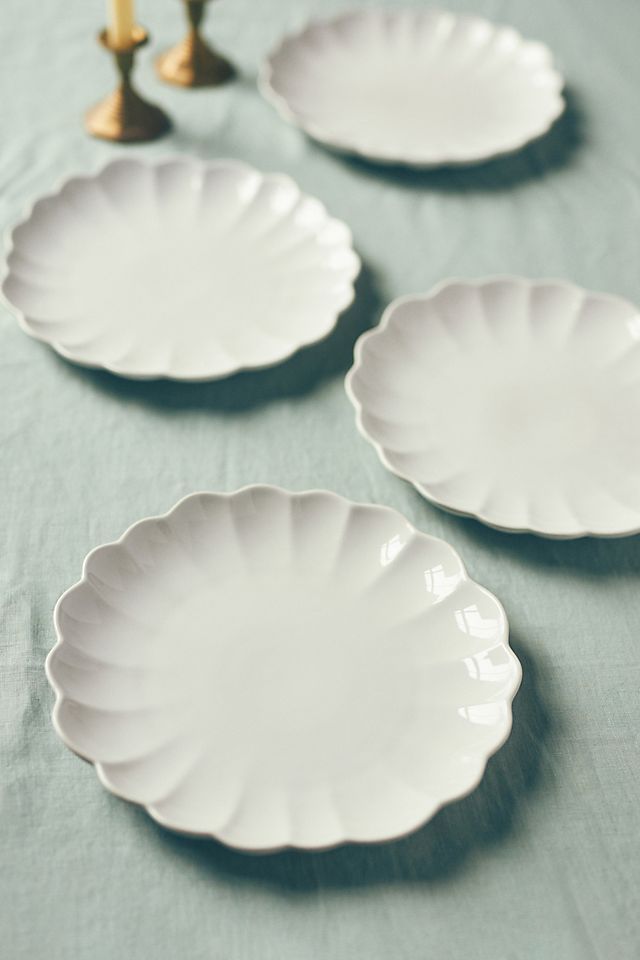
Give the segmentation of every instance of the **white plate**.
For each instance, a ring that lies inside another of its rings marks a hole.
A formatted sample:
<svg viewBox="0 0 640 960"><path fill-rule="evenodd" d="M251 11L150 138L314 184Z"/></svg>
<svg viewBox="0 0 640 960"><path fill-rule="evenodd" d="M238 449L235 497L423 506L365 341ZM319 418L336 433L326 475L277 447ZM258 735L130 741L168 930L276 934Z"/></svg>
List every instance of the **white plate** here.
<svg viewBox="0 0 640 960"><path fill-rule="evenodd" d="M479 783L488 757L507 739L511 724L511 702L520 681L520 665L508 646L506 617L498 600L467 577L459 556L446 543L415 531L401 515L384 507L356 505L328 492L289 493L274 487L253 486L229 495L206 493L190 495L164 516L137 522L118 542L97 548L86 558L82 580L61 597L54 614L58 640L46 664L56 695L53 723L66 745L95 764L101 782L115 794L142 805L163 825L191 833L210 835L238 848L261 850L292 846L316 849L345 842L389 839L418 827L444 803L467 793Z"/></svg>
<svg viewBox="0 0 640 960"><path fill-rule="evenodd" d="M285 38L264 64L259 81L261 90L283 116L329 146L382 161L427 166L473 163L515 150L546 132L563 110L562 78L553 67L550 51L541 43L525 41L515 30L476 17L433 9L361 10L329 21L312 23L299 34Z"/></svg>
<svg viewBox="0 0 640 960"><path fill-rule="evenodd" d="M302 346L322 338L332 330L341 311L353 300L353 282L360 268L347 225L330 218L321 202L303 195L292 180L283 175L265 175L237 161L225 160L206 164L186 157L152 165L136 159L111 161L98 175L70 179L53 195L37 201L27 219L14 230L3 292L27 333L46 342L69 360L134 378L165 377L188 380L221 378L244 368L264 367L281 361Z"/></svg>
<svg viewBox="0 0 640 960"><path fill-rule="evenodd" d="M454 512L472 515L494 527L555 537L616 536L640 532L640 318L637 308L618 297L586 291L564 281L500 277L478 281L448 280L425 295L399 298L388 307L378 328L360 338L345 386L357 412L358 427L390 470L413 483L426 498Z"/></svg>

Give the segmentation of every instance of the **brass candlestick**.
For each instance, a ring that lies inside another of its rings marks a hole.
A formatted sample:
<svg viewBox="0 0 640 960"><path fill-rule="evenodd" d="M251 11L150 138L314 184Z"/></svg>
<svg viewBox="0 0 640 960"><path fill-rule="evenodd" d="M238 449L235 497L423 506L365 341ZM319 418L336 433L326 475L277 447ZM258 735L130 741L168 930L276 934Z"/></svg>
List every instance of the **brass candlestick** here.
<svg viewBox="0 0 640 960"><path fill-rule="evenodd" d="M204 14L206 0L184 0L189 23L189 31L183 41L159 57L156 62L156 68L160 78L169 83L181 86L192 87L215 86L222 84L234 75L234 69L227 60L208 46L201 36L199 30Z"/></svg>
<svg viewBox="0 0 640 960"><path fill-rule="evenodd" d="M164 112L158 107L142 99L132 86L130 78L134 62L135 52L148 42L148 34L143 28L135 26L131 46L123 49L112 47L107 30L103 30L99 35L99 40L103 47L113 53L120 79L120 84L114 92L87 112L85 120L86 129L91 135L106 140L122 142L142 142L154 139L165 133L170 127L170 121Z"/></svg>

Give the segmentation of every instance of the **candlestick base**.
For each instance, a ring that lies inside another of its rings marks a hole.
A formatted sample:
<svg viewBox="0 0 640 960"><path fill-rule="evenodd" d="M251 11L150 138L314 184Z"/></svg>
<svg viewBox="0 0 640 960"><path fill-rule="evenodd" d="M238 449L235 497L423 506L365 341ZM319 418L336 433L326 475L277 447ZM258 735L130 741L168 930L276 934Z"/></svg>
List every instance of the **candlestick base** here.
<svg viewBox="0 0 640 960"><path fill-rule="evenodd" d="M209 46L200 35L199 28L204 14L205 0L185 0L188 19L190 24L187 36L177 45L159 56L156 61L156 69L160 78L166 82L185 87L196 87L217 86L223 84L234 76L235 71L231 63Z"/></svg>
<svg viewBox="0 0 640 960"><path fill-rule="evenodd" d="M190 34L179 44L156 59L156 69L160 78L168 83L185 87L195 87L218 86L231 79L234 74L233 66L224 58L209 48L199 36Z"/></svg>
<svg viewBox="0 0 640 960"><path fill-rule="evenodd" d="M170 128L170 120L160 108L144 100L132 86L130 76L133 66L135 51L148 42L148 34L139 27L135 27L132 45L125 49L116 49L111 45L107 31L102 31L99 37L101 44L113 53L120 78L120 85L115 91L87 112L85 119L85 127L92 136L102 139L119 142L143 142L155 139L167 132Z"/></svg>
<svg viewBox="0 0 640 960"><path fill-rule="evenodd" d="M133 91L119 89L87 112L85 120L86 129L92 136L102 139L121 142L143 142L155 139L167 132L171 122L161 109L143 100Z"/></svg>

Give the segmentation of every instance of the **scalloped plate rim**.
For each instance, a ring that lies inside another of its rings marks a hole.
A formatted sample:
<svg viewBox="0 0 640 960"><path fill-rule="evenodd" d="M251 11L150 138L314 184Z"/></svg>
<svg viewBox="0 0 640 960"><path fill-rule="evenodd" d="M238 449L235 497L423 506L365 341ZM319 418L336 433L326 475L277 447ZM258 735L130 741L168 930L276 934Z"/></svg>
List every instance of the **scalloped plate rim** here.
<svg viewBox="0 0 640 960"><path fill-rule="evenodd" d="M65 360L83 369L103 371L133 381L171 381L185 383L204 383L215 382L240 374L271 369L289 360L307 347L324 342L335 330L342 314L353 305L356 295L355 284L362 270L362 260L354 247L353 233L346 221L332 215L322 200L306 192L291 175L279 171L265 172L236 157L217 157L209 160L190 154L168 153L149 159L138 154L127 156L118 155L103 161L87 172L60 176L48 191L40 194L25 206L23 214L3 231L4 255L0 268L0 300L15 318L21 330L32 339L49 347ZM242 172L257 173L261 178L279 182L295 189L300 195L317 201L329 223L340 223L345 229L345 247L351 250L354 258L354 273L350 280L350 297L336 311L331 324L321 335L299 340L287 352L283 352L277 359L261 363L233 365L228 370L210 375L173 374L165 372L137 373L120 369L117 364L90 362L76 358L62 344L33 329L29 324L29 319L21 309L13 304L5 292L5 282L10 276L9 257L15 251L14 235L17 230L28 223L40 202L57 198L68 184L75 182L90 182L98 179L110 168L132 163L151 169L177 163L203 170L236 168Z"/></svg>
<svg viewBox="0 0 640 960"><path fill-rule="evenodd" d="M420 8L376 6L372 8L365 7L343 12L328 18L313 17L301 26L286 33L269 52L260 65L257 78L257 86L264 99L271 104L284 121L306 133L311 138L331 149L348 156L368 161L384 167L400 166L420 170L433 170L443 168L467 168L514 155L528 145L536 142L544 137L566 110L565 78L555 66L551 48L542 41L530 41L516 28L509 25L495 22L480 15L473 15L430 6L424 10L454 15L456 17L472 16L496 29L509 27L523 44L534 43L545 50L548 56L548 69L558 80L556 108L536 132L521 136L509 146L495 150L483 151L456 158L442 154L423 159L387 153L376 153L326 132L323 125L302 119L290 105L285 96L277 92L272 83L274 72L273 61L289 43L320 27L338 23L354 15L364 15L374 13L399 13Z"/></svg>
<svg viewBox="0 0 640 960"><path fill-rule="evenodd" d="M344 845L375 846L410 836L427 824L442 808L471 794L481 783L489 761L506 743L513 729L513 702L521 686L523 674L521 662L511 646L509 622L503 604L497 596L470 576L465 564L456 548L441 538L417 529L398 509L381 504L356 501L329 490L321 488L289 489L272 483L247 484L232 491L199 490L183 496L165 513L144 517L130 524L119 538L98 545L90 550L83 561L81 577L61 594L54 607L53 618L56 640L46 656L44 667L47 680L55 697L50 719L55 733L67 749L94 768L100 784L115 797L143 810L161 827L181 836L211 839L229 849L248 854L267 855L284 851L307 852L311 853L331 850ZM119 545L134 531L147 523L165 520L186 503L203 496L225 499L260 490L274 491L289 498L320 495L335 502L393 515L403 522L411 534L443 544L450 550L460 566L461 582L469 583L494 603L501 619L501 642L507 652L512 673L510 686L503 695L506 711L499 729L500 733L477 757L478 761L475 776L462 789L448 793L412 824L404 828L373 839L357 839L344 834L325 844L306 844L287 843L270 846L251 846L229 841L212 831L176 827L156 809L153 803L143 803L132 799L113 785L104 773L103 764L77 748L68 736L59 720L58 713L66 695L53 675L51 665L64 643L64 635L59 620L60 611L68 596L82 585L88 583L88 570L92 557L104 548Z"/></svg>
<svg viewBox="0 0 640 960"><path fill-rule="evenodd" d="M614 303L627 305L631 302L623 297L608 292L594 291L564 278L545 277L533 278L515 274L494 274L470 278L454 276L440 280L426 292L400 295L392 300L385 308L378 324L360 335L354 344L354 361L344 380L345 391L355 410L356 427L359 433L374 449L380 461L389 472L412 485L417 492L428 502L452 515L476 520L501 533L533 535L545 539L563 541L582 539L588 537L613 540L638 535L640 531L640 526L607 532L593 531L585 528L573 533L550 532L534 525L519 527L499 525L481 512L471 512L455 508L435 496L424 486L389 462L384 447L369 434L362 422L364 410L362 404L353 391L352 381L361 366L363 349L366 342L387 329L390 320L397 307L409 302L429 301L447 286L460 284L480 286L498 282L526 282L533 286L551 284L582 293L596 293L599 299Z"/></svg>

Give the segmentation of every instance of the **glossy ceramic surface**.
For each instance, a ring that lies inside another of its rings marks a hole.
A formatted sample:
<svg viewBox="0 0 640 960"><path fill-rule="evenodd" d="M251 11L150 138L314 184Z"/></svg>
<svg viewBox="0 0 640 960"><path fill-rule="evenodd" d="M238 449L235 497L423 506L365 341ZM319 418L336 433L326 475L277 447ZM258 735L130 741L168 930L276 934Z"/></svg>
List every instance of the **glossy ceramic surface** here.
<svg viewBox="0 0 640 960"><path fill-rule="evenodd" d="M296 123L312 136L330 146L380 161L425 166L474 163L516 149L547 131L564 109L561 75L553 68L551 53L542 43L525 41L513 28L495 25L478 17L429 8L425 9L365 9L322 22L314 22L297 35L286 37L265 63L259 81L262 92L286 119Z"/></svg>
<svg viewBox="0 0 640 960"><path fill-rule="evenodd" d="M319 201L303 195L293 181L283 175L266 175L230 159L207 164L183 157L154 165L136 159L111 161L98 175L70 179L53 195L37 201L26 220L13 231L3 292L27 333L46 342L69 360L136 378L216 379L243 369L272 365L331 332L341 311L351 302L359 261L352 248L349 228L329 216Z"/></svg>
<svg viewBox="0 0 640 960"><path fill-rule="evenodd" d="M267 486L246 488L231 495L205 493L190 495L166 515L139 522L118 541L96 549L86 558L82 580L61 597L54 614L58 640L46 664L56 695L53 723L67 746L94 763L101 781L113 793L145 806L156 820L173 829L211 835L235 847L259 851L287 845L316 849L344 842L388 839L418 827L444 803L470 791L480 781L487 759L509 736L512 701L520 680L520 665L508 646L506 617L497 599L468 578L458 555L448 544L415 531L401 515L385 507L355 505L330 492L291 493Z"/></svg>
<svg viewBox="0 0 640 960"><path fill-rule="evenodd" d="M404 297L389 305L378 328L360 338L356 346L354 365L347 378L347 392L356 408L359 430L374 445L385 466L412 482L426 498L452 511L472 515L497 528L561 537L624 535L640 531L640 316L633 304L606 294L589 292L563 281L505 277L479 281L449 280L424 296Z"/></svg>

